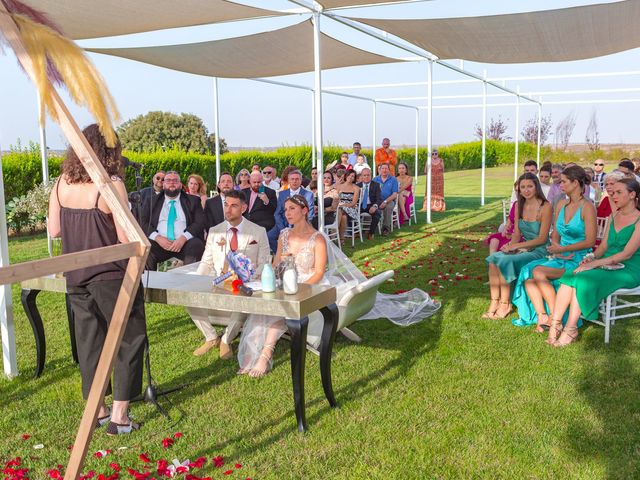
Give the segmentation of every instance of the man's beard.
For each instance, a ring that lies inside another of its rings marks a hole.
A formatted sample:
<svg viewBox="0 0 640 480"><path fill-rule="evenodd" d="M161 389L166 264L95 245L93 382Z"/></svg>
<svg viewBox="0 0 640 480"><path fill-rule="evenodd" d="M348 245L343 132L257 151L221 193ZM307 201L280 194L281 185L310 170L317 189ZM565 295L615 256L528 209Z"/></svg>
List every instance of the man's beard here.
<svg viewBox="0 0 640 480"><path fill-rule="evenodd" d="M168 198L173 198L177 197L180 193L181 191L180 187L176 187L178 188L165 188L163 189L165 196L170 197Z"/></svg>

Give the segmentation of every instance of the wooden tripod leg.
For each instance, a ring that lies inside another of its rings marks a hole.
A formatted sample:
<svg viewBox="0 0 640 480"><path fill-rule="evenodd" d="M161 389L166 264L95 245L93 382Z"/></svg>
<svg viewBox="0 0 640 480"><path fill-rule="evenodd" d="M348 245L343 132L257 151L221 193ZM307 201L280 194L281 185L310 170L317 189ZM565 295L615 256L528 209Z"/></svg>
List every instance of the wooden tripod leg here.
<svg viewBox="0 0 640 480"><path fill-rule="evenodd" d="M75 480L80 476L99 410L112 372L114 361L118 351L131 309L140 281L141 275L145 265L147 254L142 256L130 258L122 285L118 297L91 388L65 474L65 480Z"/></svg>

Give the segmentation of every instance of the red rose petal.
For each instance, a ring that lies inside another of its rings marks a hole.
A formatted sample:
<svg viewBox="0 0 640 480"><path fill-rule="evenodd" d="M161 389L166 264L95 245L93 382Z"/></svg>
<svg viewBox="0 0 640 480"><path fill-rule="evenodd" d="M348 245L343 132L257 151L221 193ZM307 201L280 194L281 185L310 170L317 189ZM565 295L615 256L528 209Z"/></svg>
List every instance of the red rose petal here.
<svg viewBox="0 0 640 480"><path fill-rule="evenodd" d="M238 463L236 463L235 466L236 469L238 469L242 468L242 465Z"/></svg>
<svg viewBox="0 0 640 480"><path fill-rule="evenodd" d="M224 472L223 471L223 475L231 475L233 472L233 470L228 470Z"/></svg>
<svg viewBox="0 0 640 480"><path fill-rule="evenodd" d="M23 434L22 437L23 440L27 440L32 437L30 436L32 435L27 434Z"/></svg>
<svg viewBox="0 0 640 480"><path fill-rule="evenodd" d="M176 439L184 437L182 436L184 435L180 432L177 432L172 436Z"/></svg>
<svg viewBox="0 0 640 480"><path fill-rule="evenodd" d="M168 437L167 437L162 440L162 442L163 448L167 449L168 448L174 444L174 440Z"/></svg>
<svg viewBox="0 0 640 480"><path fill-rule="evenodd" d="M139 459L145 463L150 463L151 461L149 458L147 453L143 453L139 455Z"/></svg>

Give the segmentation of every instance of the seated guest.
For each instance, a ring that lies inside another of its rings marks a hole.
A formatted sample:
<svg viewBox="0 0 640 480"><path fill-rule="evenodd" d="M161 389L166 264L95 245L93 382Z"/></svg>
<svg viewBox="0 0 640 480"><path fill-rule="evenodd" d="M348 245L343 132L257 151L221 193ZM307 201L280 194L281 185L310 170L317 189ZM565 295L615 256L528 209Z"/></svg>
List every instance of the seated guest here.
<svg viewBox="0 0 640 480"><path fill-rule="evenodd" d="M543 165L540 170L538 176L541 186L543 193L548 200L551 187L552 178L551 177L551 165L549 164L547 165Z"/></svg>
<svg viewBox="0 0 640 480"><path fill-rule="evenodd" d="M277 193L280 188L280 183L275 180L275 168L268 165L262 170L263 178L263 185L273 190Z"/></svg>
<svg viewBox="0 0 640 480"><path fill-rule="evenodd" d="M333 182L333 176L331 172L327 171L323 175L323 183L324 189L323 193L324 199L324 225L334 224L336 212L339 202L339 193ZM312 225L315 229L318 229L318 215L315 215L311 221Z"/></svg>
<svg viewBox="0 0 640 480"><path fill-rule="evenodd" d="M530 159L525 162L523 166L523 173L531 173L538 176L538 166L535 160ZM518 200L518 194L514 186L514 190L512 191L511 202L512 204Z"/></svg>
<svg viewBox="0 0 640 480"><path fill-rule="evenodd" d="M298 170L298 168L292 165L288 165L283 171L282 176L280 183L281 186L280 189L281 192L286 190L289 189L289 182L288 177L289 173L295 170Z"/></svg>
<svg viewBox="0 0 640 480"><path fill-rule="evenodd" d="M261 170L261 168L259 164L258 163L254 163L251 168L251 172L260 172Z"/></svg>
<svg viewBox="0 0 640 480"><path fill-rule="evenodd" d="M373 239L377 227L381 217L381 213L379 205L382 201L380 184L371 180L371 171L368 167L362 170L360 177L360 181L357 185L361 190L360 213L365 213L371 216L371 222L367 236L368 239Z"/></svg>
<svg viewBox="0 0 640 480"><path fill-rule="evenodd" d="M205 250L197 270L197 275L209 275L216 277L223 274L226 268L226 256L229 251L234 251L246 255L251 261L256 272L255 277L259 277L263 267L269 260L269 247L265 229L249 221L243 215L247 208L246 196L241 192L231 189L225 194L224 207L226 221L212 228L209 232ZM202 356L216 346L220 345L220 358L224 360L230 359L234 356L231 344L239 332L246 315L199 308L187 308L192 319L205 338L205 343L192 353L197 356ZM228 324L221 340L212 324Z"/></svg>
<svg viewBox="0 0 640 480"><path fill-rule="evenodd" d="M491 319L504 318L511 313L511 284L517 279L521 269L527 264L545 256L552 216L552 208L543 195L537 176L532 173L525 173L518 178L518 204L516 212L512 240L499 251L487 257L486 261L489 266L489 279L491 303L482 317ZM519 242L521 234L525 241Z"/></svg>
<svg viewBox="0 0 640 480"><path fill-rule="evenodd" d="M285 203L288 198L294 195L301 195L306 199L309 206L309 221L311 221L315 215L315 211L313 203L313 193L305 189L301 186L302 178L302 173L296 169L287 171L288 185L288 189L280 192L278 199L275 215L275 225L267 232L272 252L276 252L278 238L281 230L289 226L285 214ZM283 177L285 175L283 171Z"/></svg>
<svg viewBox="0 0 640 480"><path fill-rule="evenodd" d="M204 226L207 233L210 228L223 222L224 220L224 211L223 206L225 194L229 191L234 190L234 185L233 178L229 172L223 172L220 176L218 183L217 190L219 194L207 200L204 207L205 221Z"/></svg>
<svg viewBox="0 0 640 480"><path fill-rule="evenodd" d="M205 203L208 198L206 190L206 185L203 179L200 175L195 174L191 174L188 178L187 189L187 193L199 197L203 208Z"/></svg>
<svg viewBox="0 0 640 480"><path fill-rule="evenodd" d="M357 161L357 157L360 153L361 149L361 145L360 142L357 142L353 143L353 153L352 153L348 155L348 163L352 168L356 165ZM366 161L366 156L365 158L365 163Z"/></svg>
<svg viewBox="0 0 640 480"><path fill-rule="evenodd" d="M250 187L250 174L248 170L244 168L240 170L236 176L234 190L242 191Z"/></svg>
<svg viewBox="0 0 640 480"><path fill-rule="evenodd" d="M620 288L634 288L640 285L640 211L638 211L638 198L640 198L640 185L635 180L622 179L613 186L611 199L618 209L610 220L608 231L600 245L593 254L586 256L575 270L566 272L560 279L560 287L557 293L555 305L552 315L548 341L555 346L562 347L574 342L579 334L577 325L581 315L587 320L597 320L599 312L598 308L602 300ZM623 269L609 271L598 268L620 264L624 265ZM565 328L561 328L561 320L568 308L569 313Z"/></svg>
<svg viewBox="0 0 640 480"><path fill-rule="evenodd" d="M413 187L412 182L413 178L408 173L408 165L404 162L400 162L398 165L398 170L397 179L399 183L399 193L398 191L399 202L400 224L403 225L409 218L410 207L414 200L412 188Z"/></svg>
<svg viewBox="0 0 640 480"><path fill-rule="evenodd" d="M339 194L340 200L339 205L340 209L339 228L339 237L342 245L344 242L344 238L348 221L350 222L357 221L360 215L359 202L360 189L356 184L356 174L354 170L347 170L344 176L344 181L339 190Z"/></svg>
<svg viewBox="0 0 640 480"><path fill-rule="evenodd" d="M147 262L147 270L156 270L158 263L174 257L181 259L185 265L199 261L204 250L204 228L205 218L199 198L183 193L179 174L174 171L168 171L165 176L163 192L155 196L152 201L151 213L144 208L141 214L143 220L142 227L148 226L145 232L151 241L151 248Z"/></svg>
<svg viewBox="0 0 640 480"><path fill-rule="evenodd" d="M252 172L250 176L250 188L241 190L247 201L248 207L244 214L245 218L269 231L275 224L275 219L274 217L277 205L277 199L275 191L263 185L263 178L261 172Z"/></svg>
<svg viewBox="0 0 640 480"><path fill-rule="evenodd" d="M357 158L357 162L355 166L353 168L356 172L359 176L360 175L363 169L368 168L370 169L369 165L367 164L365 160L365 156L363 154L359 154Z"/></svg>
<svg viewBox="0 0 640 480"><path fill-rule="evenodd" d="M625 177L623 173L617 170L607 174L605 181L605 187L602 198L598 206L597 213L597 218L605 218L610 216L616 209L615 205L611 201L612 189L615 184Z"/></svg>
<svg viewBox="0 0 640 480"><path fill-rule="evenodd" d="M318 187L317 180L311 180L307 188L314 194L314 204L317 205L317 193Z"/></svg>
<svg viewBox="0 0 640 480"><path fill-rule="evenodd" d="M589 178L589 184L585 186L585 190L584 194L585 198L589 199L594 205L597 205L600 199L602 193L600 187L593 180L595 173L593 169L589 167L585 167L584 169L586 173Z"/></svg>
<svg viewBox="0 0 640 480"><path fill-rule="evenodd" d="M398 161L396 151L390 148L390 141L387 137L382 140L382 147L377 149L376 148L374 159L377 170L381 164L385 163L389 165L390 174L396 176L395 168Z"/></svg>
<svg viewBox="0 0 640 480"><path fill-rule="evenodd" d="M334 180L337 188L341 188L340 187L344 182L344 177L346 171L347 171L343 166L339 165L335 167L334 172Z"/></svg>
<svg viewBox="0 0 640 480"><path fill-rule="evenodd" d="M311 170L311 181L318 181L318 169L315 167L314 166Z"/></svg>
<svg viewBox="0 0 640 480"><path fill-rule="evenodd" d="M353 166L349 161L349 154L346 152L342 152L339 165L343 166L344 169L348 169L353 168Z"/></svg>
<svg viewBox="0 0 640 480"><path fill-rule="evenodd" d="M489 248L489 253L490 255L497 252L505 245L511 242L515 224L515 214L518 203L513 201L508 215L506 224L500 226L497 233L489 235L484 242ZM517 191L518 182L515 182L514 189ZM521 242L525 240L521 237L519 241Z"/></svg>
<svg viewBox="0 0 640 480"><path fill-rule="evenodd" d="M399 187L397 179L390 174L389 166L386 164L381 164L379 167L379 175L374 178L374 181L380 184L381 188L381 199L383 201L379 204L383 217L383 225L382 234L383 236L388 235L391 229L392 214L397 200Z"/></svg>
<svg viewBox="0 0 640 480"><path fill-rule="evenodd" d="M562 164L553 164L551 168L552 185L547 196L548 200L554 208L558 201L562 198L564 198L564 194L562 192L560 187L561 173L564 168Z"/></svg>
<svg viewBox="0 0 640 480"><path fill-rule="evenodd" d="M640 182L640 178L635 173L635 165L631 160L627 158L623 158L619 163L618 168L621 172L627 174L630 178L631 174L636 180Z"/></svg>
<svg viewBox="0 0 640 480"><path fill-rule="evenodd" d="M573 271L587 254L591 252L596 238L596 213L594 205L583 196L584 188L590 180L584 169L578 166L572 166L564 169L561 175L561 189L568 198L559 200L555 214L555 225L547 251L553 258L535 260L524 266L520 272L514 291L512 299L518 310L519 318L511 322L517 326L538 325L536 331L541 333L550 327L548 313L552 312L555 304L555 292L559 285L557 281L564 273Z"/></svg>
<svg viewBox="0 0 640 480"><path fill-rule="evenodd" d="M151 199L152 194L160 194L163 190L163 183L165 174L165 170L159 170L153 177L152 182L152 186L146 187L140 190L140 202L141 206ZM147 203L147 209L149 206Z"/></svg>
<svg viewBox="0 0 640 480"><path fill-rule="evenodd" d="M593 178L593 182L598 184L602 192L605 189L604 182L607 175L604 171L605 163L603 159L596 159L594 162L594 169L595 173Z"/></svg>

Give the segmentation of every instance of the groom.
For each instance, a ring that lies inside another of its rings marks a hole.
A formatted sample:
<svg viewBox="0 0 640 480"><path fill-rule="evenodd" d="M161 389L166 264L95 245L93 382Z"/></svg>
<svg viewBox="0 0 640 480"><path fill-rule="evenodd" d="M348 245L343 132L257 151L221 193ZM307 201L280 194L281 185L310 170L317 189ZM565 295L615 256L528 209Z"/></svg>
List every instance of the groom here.
<svg viewBox="0 0 640 480"><path fill-rule="evenodd" d="M225 195L223 207L226 220L210 229L202 259L197 270L197 274L216 277L226 272L228 268L225 257L230 250L246 255L251 261L256 272L254 276L259 276L263 267L269 260L269 246L266 230L243 217L243 213L247 210L248 205L244 195L241 191L229 190ZM197 356L203 355L216 346L220 345L220 359L232 359L233 353L231 345L246 318L246 314L223 312L201 308L187 308L192 319L205 338L205 343L192 353ZM227 326L221 340L212 324L226 324Z"/></svg>

